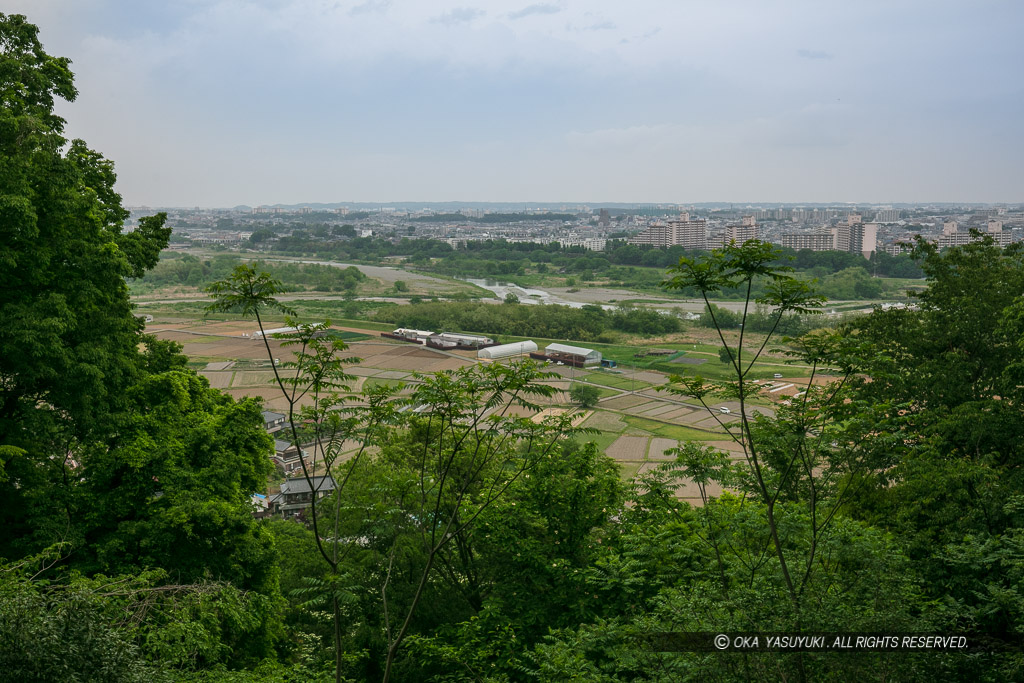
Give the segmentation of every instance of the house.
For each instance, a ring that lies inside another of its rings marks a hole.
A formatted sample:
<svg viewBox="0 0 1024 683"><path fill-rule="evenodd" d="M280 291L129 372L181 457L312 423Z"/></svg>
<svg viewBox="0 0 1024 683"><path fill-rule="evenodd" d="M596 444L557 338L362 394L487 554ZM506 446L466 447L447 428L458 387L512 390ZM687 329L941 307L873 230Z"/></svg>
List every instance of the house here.
<svg viewBox="0 0 1024 683"><path fill-rule="evenodd" d="M253 516L257 519L265 518L271 514L268 497L266 495L258 493L253 493L250 498L250 500L252 507Z"/></svg>
<svg viewBox="0 0 1024 683"><path fill-rule="evenodd" d="M272 458L274 462L283 468L286 473L291 473L297 470L301 470L301 460L304 459L308 462L309 455L307 451L297 447L287 441L275 439L274 443L275 447L275 454Z"/></svg>
<svg viewBox="0 0 1024 683"><path fill-rule="evenodd" d="M304 477L289 478L282 483L280 492L271 496L269 502L269 507L272 514L278 514L286 518L298 516L311 505L314 498L318 500L334 491L336 487L335 482L330 475L324 476L315 476L308 479Z"/></svg>
<svg viewBox="0 0 1024 683"><path fill-rule="evenodd" d="M271 433L278 431L284 427L286 420L286 415L275 412L264 410L262 414L266 430Z"/></svg>

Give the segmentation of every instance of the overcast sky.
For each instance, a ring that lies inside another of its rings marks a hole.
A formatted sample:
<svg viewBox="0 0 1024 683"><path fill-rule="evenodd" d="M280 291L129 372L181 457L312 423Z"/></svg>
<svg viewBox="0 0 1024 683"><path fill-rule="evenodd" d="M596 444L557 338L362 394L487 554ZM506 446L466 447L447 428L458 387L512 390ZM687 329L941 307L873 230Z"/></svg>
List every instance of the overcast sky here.
<svg viewBox="0 0 1024 683"><path fill-rule="evenodd" d="M349 201L763 202L1024 201L1024 3L1019 0L713 0L160 0L4 0L4 11L25 13L39 27L47 51L71 58L81 96L62 108L69 132L116 162L121 194L128 205L191 206Z"/></svg>

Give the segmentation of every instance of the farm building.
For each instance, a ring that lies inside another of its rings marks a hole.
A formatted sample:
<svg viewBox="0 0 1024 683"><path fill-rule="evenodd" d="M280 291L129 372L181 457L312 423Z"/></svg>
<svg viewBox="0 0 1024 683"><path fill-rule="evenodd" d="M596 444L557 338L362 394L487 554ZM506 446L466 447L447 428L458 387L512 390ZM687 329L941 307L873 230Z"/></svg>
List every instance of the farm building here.
<svg viewBox="0 0 1024 683"><path fill-rule="evenodd" d="M251 334L251 339L262 339L264 336L271 337L275 334L282 333L292 333L298 331L298 328L294 327L283 327L281 328L275 328L262 331L258 330Z"/></svg>
<svg viewBox="0 0 1024 683"><path fill-rule="evenodd" d="M602 354L596 350L559 343L553 343L548 345L543 353L533 353L530 357L581 367L601 365Z"/></svg>
<svg viewBox="0 0 1024 683"><path fill-rule="evenodd" d="M398 337L403 337L408 339L427 338L435 334L431 331L421 330L406 328L397 328L391 333Z"/></svg>
<svg viewBox="0 0 1024 683"><path fill-rule="evenodd" d="M260 340L265 336L272 338L277 334L288 334L301 331L299 327L283 327L260 331L258 330L252 333L250 338ZM310 326L311 329L314 330L314 336L319 337L325 336L331 332L324 323L317 323Z"/></svg>
<svg viewBox="0 0 1024 683"><path fill-rule="evenodd" d="M488 337L476 335L443 332L438 335L442 340L455 342L459 347L480 347L494 345L494 340Z"/></svg>
<svg viewBox="0 0 1024 683"><path fill-rule="evenodd" d="M425 330L418 330L407 328L397 328L391 332L382 332L381 337L422 344L426 344L428 339L434 336L434 332Z"/></svg>
<svg viewBox="0 0 1024 683"><path fill-rule="evenodd" d="M526 341L517 342L484 348L478 351L477 357L481 359L488 359L492 360L520 355L528 354L537 350L537 344L531 340Z"/></svg>

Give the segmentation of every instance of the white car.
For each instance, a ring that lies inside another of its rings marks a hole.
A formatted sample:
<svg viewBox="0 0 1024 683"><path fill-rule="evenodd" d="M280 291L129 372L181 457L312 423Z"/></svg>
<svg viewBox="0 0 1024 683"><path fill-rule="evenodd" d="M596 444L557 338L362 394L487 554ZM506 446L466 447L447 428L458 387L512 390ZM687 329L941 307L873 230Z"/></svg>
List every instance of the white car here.
<svg viewBox="0 0 1024 683"><path fill-rule="evenodd" d="M719 409L721 413L726 414L730 414L731 410L727 407L724 407L724 406Z"/></svg>

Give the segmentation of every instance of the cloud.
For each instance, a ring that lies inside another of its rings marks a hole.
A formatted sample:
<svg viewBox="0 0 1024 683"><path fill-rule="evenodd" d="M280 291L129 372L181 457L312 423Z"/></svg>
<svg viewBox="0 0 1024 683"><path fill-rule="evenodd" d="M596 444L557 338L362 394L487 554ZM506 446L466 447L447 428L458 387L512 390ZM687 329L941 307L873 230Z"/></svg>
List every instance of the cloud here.
<svg viewBox="0 0 1024 683"><path fill-rule="evenodd" d="M540 3L527 6L519 10L512 12L507 15L508 19L513 20L518 20L533 15L546 15L555 14L564 11L562 7L558 5L550 3Z"/></svg>
<svg viewBox="0 0 1024 683"><path fill-rule="evenodd" d="M799 57L811 60L833 60L835 56L827 52L818 50L798 49L797 54Z"/></svg>
<svg viewBox="0 0 1024 683"><path fill-rule="evenodd" d="M1024 93L1003 87L1019 76L1013 64L1024 63L1024 44L1012 33L1024 16L1024 3L938 3L920 0L836 4L818 13L819 0L787 0L791 13L757 0L716 3L592 0L195 0L116 2L112 0L4 0L4 12L21 11L38 23L48 52L73 58L81 96L59 108L71 137L81 137L118 162L120 190L128 203L233 205L346 194L353 198L456 196L466 198L601 196L710 198L728 196L824 198L846 195L897 197L1019 198L1024 162L1024 137L1018 124L1024 107ZM480 171L476 148L491 143L504 163ZM966 52L934 50L934 45L953 41L975 46ZM415 112L394 106L394 92L417 100ZM899 158L898 173L878 161ZM793 58L816 61L795 69Z"/></svg>
<svg viewBox="0 0 1024 683"><path fill-rule="evenodd" d="M432 23L439 23L448 26L452 26L464 23L469 23L486 14L484 11L476 8L462 7L458 7L431 19Z"/></svg>
<svg viewBox="0 0 1024 683"><path fill-rule="evenodd" d="M385 13L389 8L391 4L391 0L364 0L366 1L351 8L348 12L350 16L355 16L374 13Z"/></svg>

